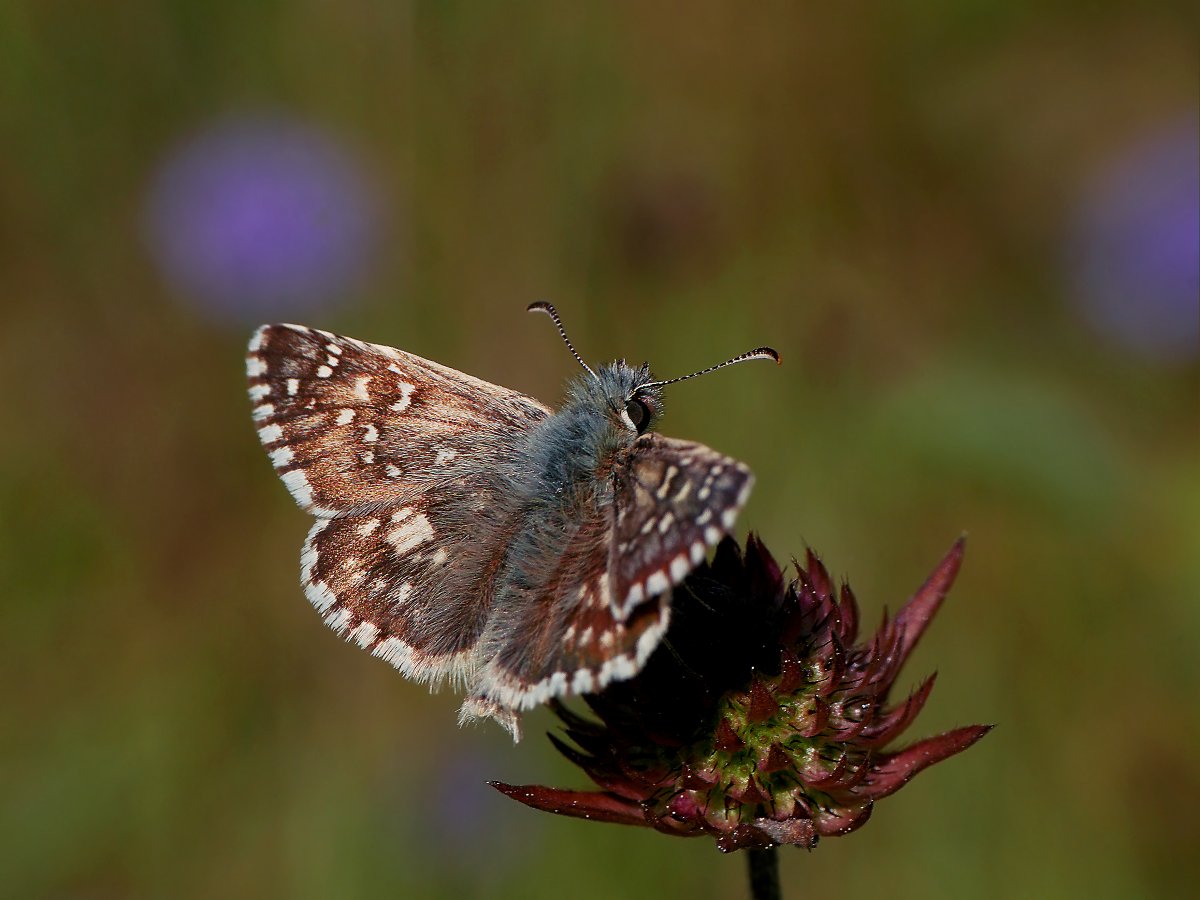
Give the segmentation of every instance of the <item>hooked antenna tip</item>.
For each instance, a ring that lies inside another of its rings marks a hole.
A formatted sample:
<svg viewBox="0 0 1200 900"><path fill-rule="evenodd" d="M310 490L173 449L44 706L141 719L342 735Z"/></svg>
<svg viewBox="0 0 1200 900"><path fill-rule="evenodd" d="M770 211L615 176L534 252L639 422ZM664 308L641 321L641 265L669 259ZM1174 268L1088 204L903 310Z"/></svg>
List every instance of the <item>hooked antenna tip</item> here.
<svg viewBox="0 0 1200 900"><path fill-rule="evenodd" d="M571 342L553 305L545 301L537 301L528 305L526 312L532 312L539 311L547 314L553 321L563 341L570 352L580 365L594 378L598 379L594 371L587 364L578 353Z"/></svg>

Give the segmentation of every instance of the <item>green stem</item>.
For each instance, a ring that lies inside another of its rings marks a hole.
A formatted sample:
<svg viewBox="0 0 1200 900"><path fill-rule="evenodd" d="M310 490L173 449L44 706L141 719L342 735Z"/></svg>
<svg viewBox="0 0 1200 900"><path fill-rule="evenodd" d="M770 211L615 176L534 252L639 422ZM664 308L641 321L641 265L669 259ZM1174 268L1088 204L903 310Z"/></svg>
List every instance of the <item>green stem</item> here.
<svg viewBox="0 0 1200 900"><path fill-rule="evenodd" d="M781 900L781 892L778 865L777 847L763 849L756 848L748 850L748 864L751 894L753 900Z"/></svg>

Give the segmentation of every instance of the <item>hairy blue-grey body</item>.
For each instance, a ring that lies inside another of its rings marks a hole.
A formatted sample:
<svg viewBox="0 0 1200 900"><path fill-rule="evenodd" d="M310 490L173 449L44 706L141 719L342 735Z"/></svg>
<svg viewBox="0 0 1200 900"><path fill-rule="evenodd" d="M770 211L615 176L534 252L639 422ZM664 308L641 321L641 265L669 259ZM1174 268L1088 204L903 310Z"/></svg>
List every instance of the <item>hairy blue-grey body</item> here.
<svg viewBox="0 0 1200 900"><path fill-rule="evenodd" d="M574 558L587 558L590 550L607 552L613 516L612 472L622 453L662 414L661 392L657 387L637 389L651 381L648 365L636 369L620 361L574 378L568 385L564 406L530 431L517 468L527 474L515 486L521 526L514 535L496 583L495 604L511 614L493 617L479 644L479 659L490 660L503 648L513 648L512 633L536 617L553 616L565 622L572 617L580 598L561 594L555 589L568 553ZM626 413L626 402L636 394L650 413L640 432ZM538 669L538 657L553 649L532 644L523 646L525 660L508 660L519 668Z"/></svg>

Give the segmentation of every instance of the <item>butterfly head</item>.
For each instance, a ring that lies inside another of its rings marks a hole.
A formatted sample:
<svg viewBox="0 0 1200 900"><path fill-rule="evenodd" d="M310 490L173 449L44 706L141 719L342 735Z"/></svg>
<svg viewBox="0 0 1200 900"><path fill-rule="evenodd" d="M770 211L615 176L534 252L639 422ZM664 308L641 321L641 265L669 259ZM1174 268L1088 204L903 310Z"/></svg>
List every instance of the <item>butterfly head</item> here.
<svg viewBox="0 0 1200 900"><path fill-rule="evenodd" d="M603 411L610 427L618 434L626 435L632 439L652 429L662 415L663 401L661 388L653 383L647 363L636 368L621 360L599 368L594 375L584 374L571 384L571 397L581 403Z"/></svg>
<svg viewBox="0 0 1200 900"><path fill-rule="evenodd" d="M553 306L543 301L529 305L528 311L543 312L551 317L567 347L586 372L572 383L569 393L573 404L579 409L602 409L615 435L630 441L651 429L662 415L663 407L661 387L690 379L730 365L752 359L770 359L779 362L779 355L769 347L757 348L705 369L684 376L657 382L651 378L648 363L636 369L621 360L594 371L580 356L571 343Z"/></svg>

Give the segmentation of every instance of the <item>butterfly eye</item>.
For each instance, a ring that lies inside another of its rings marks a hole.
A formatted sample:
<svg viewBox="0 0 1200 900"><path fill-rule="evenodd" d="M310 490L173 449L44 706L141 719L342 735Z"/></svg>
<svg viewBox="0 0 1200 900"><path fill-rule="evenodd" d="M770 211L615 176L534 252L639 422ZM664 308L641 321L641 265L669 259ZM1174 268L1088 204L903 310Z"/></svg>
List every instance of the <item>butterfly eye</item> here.
<svg viewBox="0 0 1200 900"><path fill-rule="evenodd" d="M627 416L639 434L643 433L648 425L651 417L650 410L644 402L636 398L632 398L626 401L625 410Z"/></svg>

